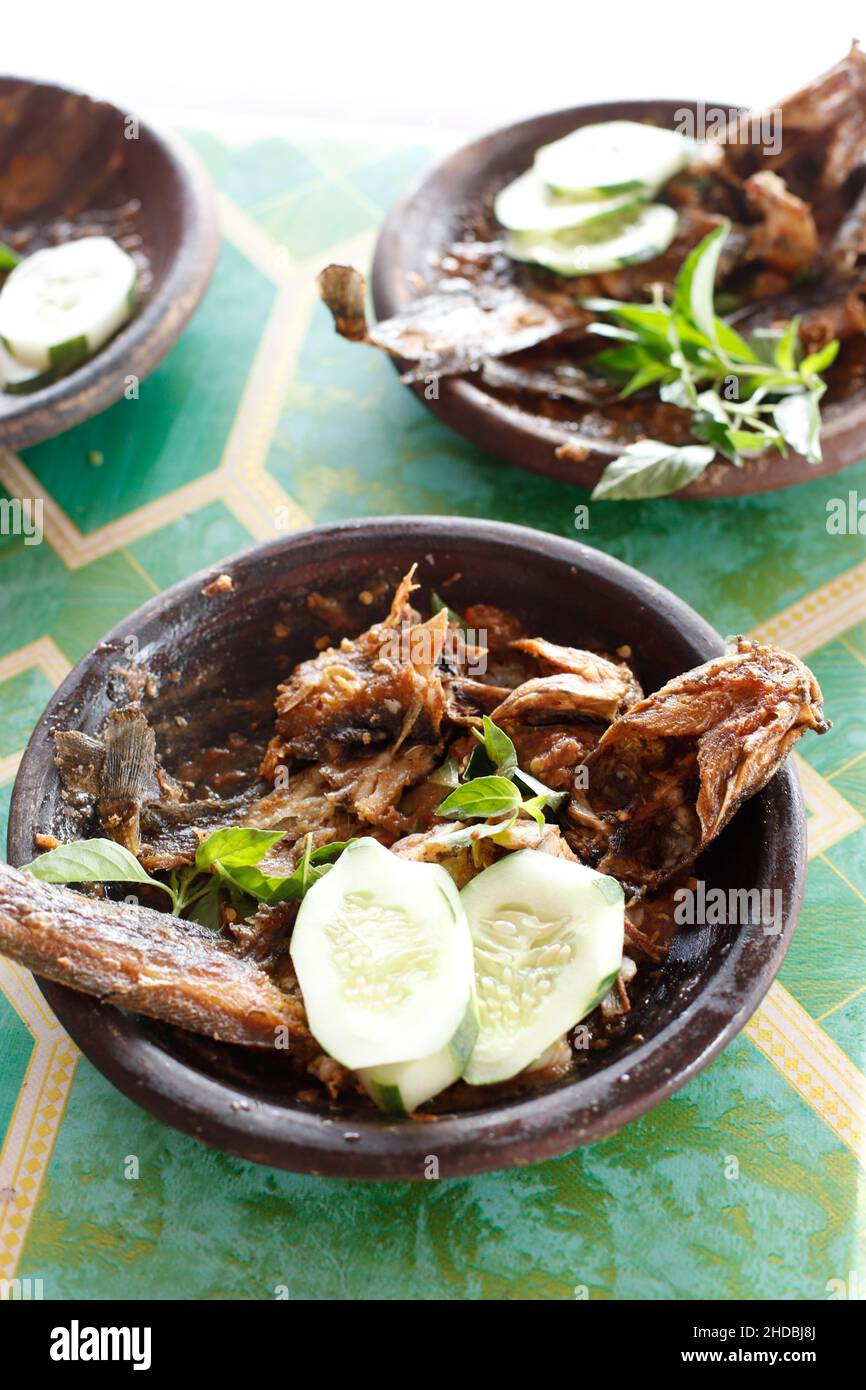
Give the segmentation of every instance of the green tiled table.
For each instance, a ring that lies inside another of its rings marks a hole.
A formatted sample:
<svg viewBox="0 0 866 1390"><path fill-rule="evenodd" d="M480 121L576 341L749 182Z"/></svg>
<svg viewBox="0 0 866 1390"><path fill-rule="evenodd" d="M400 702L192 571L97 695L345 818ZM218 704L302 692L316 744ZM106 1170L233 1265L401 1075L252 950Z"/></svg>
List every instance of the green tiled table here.
<svg viewBox="0 0 866 1390"><path fill-rule="evenodd" d="M480 1298L771 1298L822 1299L864 1280L863 1151L866 1031L866 607L866 541L826 531L827 499L866 489L866 463L841 475L775 494L708 504L664 501L592 505L587 540L669 585L724 632L760 630L808 657L823 686L834 730L801 746L812 843L808 890L800 925L779 981L746 1032L684 1090L620 1134L559 1161L470 1180L378 1185L320 1181L261 1168L215 1153L167 1129L125 1100L76 1052L24 972L0 963L0 1277L40 1278L45 1298L289 1297ZM339 341L315 296L314 273L331 258L367 263L381 214L431 154L423 148L293 137L239 143L202 133L191 134L220 188L225 239L212 290L181 342L133 400L18 457L0 452L0 496L44 497L44 542L0 536L0 819L4 820L20 752L52 688L111 624L165 585L243 546L304 524L354 515L419 511L491 516L573 536L574 507L585 494L503 466L454 436L402 388L384 357Z"/></svg>

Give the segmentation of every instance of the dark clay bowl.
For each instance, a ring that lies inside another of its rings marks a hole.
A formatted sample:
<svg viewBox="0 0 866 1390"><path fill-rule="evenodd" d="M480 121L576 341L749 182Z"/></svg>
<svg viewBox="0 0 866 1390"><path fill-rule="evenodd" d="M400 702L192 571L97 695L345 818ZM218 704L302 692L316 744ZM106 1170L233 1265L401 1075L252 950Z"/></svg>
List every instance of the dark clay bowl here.
<svg viewBox="0 0 866 1390"><path fill-rule="evenodd" d="M794 928L802 892L806 835L798 785L790 763L742 809L703 860L701 871L709 886L782 889L785 917L780 935L765 935L760 925L683 929L652 986L648 1003L631 1017L628 1031L569 1080L537 1086L505 1101L478 1089L471 1108L455 1114L442 1101L436 1123L396 1121L359 1104L339 1108L298 1100L287 1087L281 1060L196 1038L50 983L40 984L51 1006L87 1056L122 1091L166 1122L227 1151L269 1165L331 1176L421 1179L427 1155L437 1155L441 1177L540 1161L611 1133L684 1085L745 1025L776 976ZM237 698L266 698L324 628L305 602L310 591L347 598L360 629L386 607L363 608L354 596L385 581L392 586L416 559L423 590L440 589L457 609L476 601L500 604L553 641L632 646L639 676L647 690L721 651L721 638L696 613L664 588L597 550L529 529L461 518L404 517L353 522L308 531L252 549L205 575L194 576L147 603L112 631L73 671L53 698L34 731L16 780L10 816L9 859L19 865L33 858L35 830L70 836L53 756L51 730L73 728L98 735L111 708L129 698L111 668L128 665L129 638L137 639L141 661L156 676L161 691L144 703L170 771L178 766L170 745L175 713L195 714L188 700L191 682L211 741L234 725ZM232 591L207 598L201 588L219 572L232 576Z"/></svg>
<svg viewBox="0 0 866 1390"><path fill-rule="evenodd" d="M532 162L535 149L587 123L626 119L673 127L683 111L697 111L697 104L689 101L643 100L588 105L549 113L502 128L459 149L436 166L393 207L384 223L376 248L372 276L373 300L379 320L395 315L423 292L430 279L431 265L457 239L469 216ZM617 456L626 441L593 441L576 431L495 396L470 377L441 380L438 399L426 399L423 384L412 388L429 409L475 444L507 462L556 479L591 489L610 459ZM840 470L866 456L866 387L835 401L832 388L822 407L823 462L816 467L798 454L757 458L738 468L718 457L693 484L676 495L700 498L737 495L776 489ZM568 442L585 444L588 452L581 461L556 458L556 449Z"/></svg>
<svg viewBox="0 0 866 1390"><path fill-rule="evenodd" d="M53 85L8 77L0 79L0 239L26 252L100 228L117 239L139 260L139 305L133 318L87 362L52 384L27 394L0 393L0 445L15 449L49 438L101 411L124 393L129 375L144 379L174 344L205 291L214 266L218 244L215 208L210 182L196 157L182 145L108 103Z"/></svg>

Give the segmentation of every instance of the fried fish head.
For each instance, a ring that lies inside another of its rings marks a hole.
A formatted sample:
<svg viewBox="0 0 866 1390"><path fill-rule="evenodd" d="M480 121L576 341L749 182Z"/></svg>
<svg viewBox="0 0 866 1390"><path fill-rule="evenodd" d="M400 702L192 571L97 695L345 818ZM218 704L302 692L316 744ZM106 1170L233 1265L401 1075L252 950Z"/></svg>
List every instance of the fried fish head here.
<svg viewBox="0 0 866 1390"><path fill-rule="evenodd" d="M607 850L599 867L626 882L654 888L687 865L719 834L741 804L763 788L805 731L825 732L830 726L823 714L821 691L812 672L792 653L744 638L736 638L724 655L676 678L635 705L610 726L586 762L589 805L609 826Z"/></svg>

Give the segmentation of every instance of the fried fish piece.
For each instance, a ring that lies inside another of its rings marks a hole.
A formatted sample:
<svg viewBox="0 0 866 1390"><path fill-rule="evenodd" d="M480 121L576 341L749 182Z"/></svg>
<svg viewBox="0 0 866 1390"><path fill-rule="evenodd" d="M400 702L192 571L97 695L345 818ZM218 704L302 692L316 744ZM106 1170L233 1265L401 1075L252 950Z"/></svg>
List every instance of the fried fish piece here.
<svg viewBox="0 0 866 1390"><path fill-rule="evenodd" d="M818 234L811 208L805 201L792 193L782 178L770 170L761 170L750 176L744 183L744 192L750 208L761 220L750 230L748 253L749 259L758 259L787 276L809 268L815 259L818 248Z"/></svg>
<svg viewBox="0 0 866 1390"><path fill-rule="evenodd" d="M57 766L67 799L76 807L96 808L105 833L130 849L149 872L168 870L192 863L201 837L212 829L236 823L251 805L252 793L219 799L188 801L183 799L183 789L156 760L154 735L144 714L134 705L110 715L103 741L77 731L58 731L55 736Z"/></svg>
<svg viewBox="0 0 866 1390"><path fill-rule="evenodd" d="M55 737L57 751L55 761L65 788L80 803L95 802L105 834L137 855L141 847L140 821L143 805L149 800L177 801L182 790L157 762L154 733L139 706L134 704L109 714L102 741L76 731L59 731Z"/></svg>
<svg viewBox="0 0 866 1390"><path fill-rule="evenodd" d="M598 868L631 885L653 888L687 865L725 826L739 806L768 782L798 739L808 728L823 734L830 726L823 716L821 691L812 673L796 656L778 648L738 637L724 655L678 677L632 707L608 729L586 761L589 806L610 825L606 851Z"/></svg>
<svg viewBox="0 0 866 1390"><path fill-rule="evenodd" d="M597 744L604 731L604 724L600 721L586 719L562 724L544 724L514 728L509 731L516 751L520 768L555 791L571 790L576 768L582 765L590 752Z"/></svg>
<svg viewBox="0 0 866 1390"><path fill-rule="evenodd" d="M289 850L309 833L314 848L331 841L347 839L362 832L361 823L328 797L329 789L318 766L309 766L292 773L284 785L277 785L248 808L241 821L243 825L258 829L283 830L285 838L277 847Z"/></svg>
<svg viewBox="0 0 866 1390"><path fill-rule="evenodd" d="M353 267L331 264L317 277L321 295L332 314L337 332L349 340L379 347L398 359L415 364L402 375L405 382L424 380L477 370L486 359L507 356L549 340L589 321L589 313L572 305L557 312L547 304L530 297L515 285L472 285L463 280L452 283L445 280L431 293L413 301L405 310L391 318L369 326L366 318L364 277Z"/></svg>
<svg viewBox="0 0 866 1390"><path fill-rule="evenodd" d="M448 632L448 616L444 609L424 624L408 605L414 567L398 587L388 617L352 640L348 639L296 667L287 681L279 686L275 705L277 734L269 745L261 770L263 776L273 781L277 767L293 758L310 761L332 760L349 750L389 742L395 752L411 733L414 742L437 743L445 705L445 694L437 664Z"/></svg>
<svg viewBox="0 0 866 1390"><path fill-rule="evenodd" d="M533 678L514 689L493 712L492 721L506 728L520 724L533 725L564 722L575 717L598 719L610 724L633 700L636 688L631 671L588 653L578 653L585 661L582 669L562 670L550 675ZM526 643L515 643L519 647L527 648Z"/></svg>
<svg viewBox="0 0 866 1390"><path fill-rule="evenodd" d="M545 671L563 671L579 675L592 684L600 686L606 683L612 694L621 687L621 707L625 707L635 702L643 693L633 671L626 663L617 663L597 654L569 646L559 645L542 638L522 638L510 642L512 647L533 657Z"/></svg>
<svg viewBox="0 0 866 1390"><path fill-rule="evenodd" d="M421 781L432 771L441 753L441 746L416 744L393 755L390 748L368 757L352 759L342 763L321 765L319 771L328 789L328 799L337 807L352 814L355 818L392 836L404 834L411 828L412 817L400 813L399 803L404 793Z"/></svg>
<svg viewBox="0 0 866 1390"><path fill-rule="evenodd" d="M234 954L225 941L203 927L142 906L84 896L68 888L47 884L0 862L0 951L37 974L118 1006L221 1041L262 1048L274 1047L280 1028L288 1031L291 1057L313 1055L315 1050L301 1005L279 991L263 971Z"/></svg>

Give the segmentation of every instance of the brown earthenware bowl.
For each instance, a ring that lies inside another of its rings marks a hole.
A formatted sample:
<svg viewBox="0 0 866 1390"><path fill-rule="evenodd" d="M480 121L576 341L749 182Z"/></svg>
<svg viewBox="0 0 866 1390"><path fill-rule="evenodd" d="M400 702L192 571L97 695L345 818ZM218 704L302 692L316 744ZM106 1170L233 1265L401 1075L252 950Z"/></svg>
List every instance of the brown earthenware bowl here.
<svg viewBox="0 0 866 1390"><path fill-rule="evenodd" d="M101 411L124 394L129 377L146 378L173 345L205 292L219 247L215 205L209 180L197 158L181 143L109 104L64 88L18 78L0 77L0 238L24 253L98 229L116 237L139 261L139 305L132 319L92 358L56 382L25 395L0 391L0 445L15 449L49 438Z"/></svg>
<svg viewBox="0 0 866 1390"><path fill-rule="evenodd" d="M437 165L392 208L379 235L372 271L373 300L378 319L390 318L426 291L432 265L458 237L473 210L477 211L503 186L531 165L535 149L585 124L616 119L640 120L672 128L685 111L697 111L697 104L689 101L641 100L588 105L549 113L502 128L461 148ZM600 441L497 397L471 376L440 380L438 399L427 399L423 383L412 388L429 409L478 446L509 463L575 485L593 488L609 460L618 455L626 441ZM718 457L680 496L704 498L735 495L776 489L840 470L866 456L866 387L834 402L831 392L822 407L823 462L816 467L794 452L783 458L775 453L748 461L741 469ZM556 450L565 443L586 446L586 455L580 461L557 458Z"/></svg>
<svg viewBox="0 0 866 1390"><path fill-rule="evenodd" d="M760 925L683 929L626 1032L564 1082L539 1084L505 1100L478 1087L469 1109L456 1112L440 1097L436 1122L397 1121L359 1103L339 1107L299 1100L287 1086L284 1061L193 1037L48 982L41 987L59 1018L94 1064L127 1095L171 1125L234 1154L279 1167L337 1177L421 1179L427 1155L436 1154L443 1178L528 1163L573 1149L619 1128L685 1084L744 1026L775 978L794 929L804 874L805 828L797 780L790 762L740 811L701 863L708 887L781 889L785 913L781 933L767 936ZM70 674L39 721L19 769L11 805L9 859L18 866L34 857L34 831L70 836L53 757L52 730L74 728L98 735L111 708L129 698L113 667L127 666L132 636L160 692L144 704L169 770L178 770L171 742L177 712L194 717L188 693L193 688L214 742L234 726L237 698L271 698L275 683L309 652L323 625L305 601L311 591L346 600L360 629L388 605L384 592L417 560L423 598L435 587L457 608L486 601L516 612L531 630L570 644L632 645L638 675L647 690L721 651L720 636L676 596L629 567L589 547L524 528L462 518L398 517L326 526L260 546L209 572L190 578L150 601L112 631ZM202 588L218 572L231 576L232 590L205 596ZM356 596L365 589L381 595L375 610L360 604Z"/></svg>

